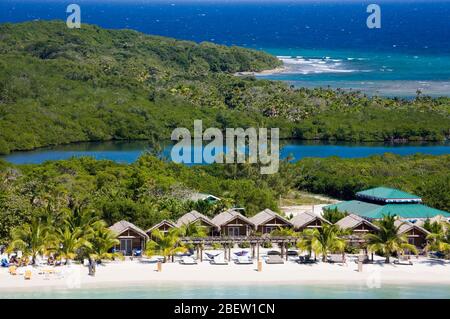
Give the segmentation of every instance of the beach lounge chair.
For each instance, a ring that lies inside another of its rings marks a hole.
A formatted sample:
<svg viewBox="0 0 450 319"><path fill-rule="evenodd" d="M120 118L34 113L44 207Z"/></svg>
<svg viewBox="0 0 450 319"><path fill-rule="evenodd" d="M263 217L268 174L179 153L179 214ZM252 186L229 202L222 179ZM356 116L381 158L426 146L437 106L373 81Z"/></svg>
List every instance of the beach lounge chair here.
<svg viewBox="0 0 450 319"><path fill-rule="evenodd" d="M269 264L284 264L284 262L280 255L269 255L267 259L266 258L266 263Z"/></svg>
<svg viewBox="0 0 450 319"><path fill-rule="evenodd" d="M316 260L312 259L310 255L305 255L307 256L299 256L299 259L297 261L298 263L303 264L312 264L317 262Z"/></svg>
<svg viewBox="0 0 450 319"><path fill-rule="evenodd" d="M208 260L213 261L215 257L219 256L220 255L222 254L220 253L214 254L206 253L205 251L205 255L206 255Z"/></svg>
<svg viewBox="0 0 450 319"><path fill-rule="evenodd" d="M248 252L249 251L241 251L239 252L234 252L234 254L238 257L247 256Z"/></svg>
<svg viewBox="0 0 450 319"><path fill-rule="evenodd" d="M358 255L356 260L355 258L355 263L363 262L361 263L366 264L367 264L372 262L369 257L368 255L359 255Z"/></svg>
<svg viewBox="0 0 450 319"><path fill-rule="evenodd" d="M197 263L198 262L191 257L187 256L183 256L180 262L180 264L187 265L196 265Z"/></svg>
<svg viewBox="0 0 450 319"><path fill-rule="evenodd" d="M219 254L213 258L211 262L211 264L216 265L228 265L228 263L224 258L223 254Z"/></svg>
<svg viewBox="0 0 450 319"><path fill-rule="evenodd" d="M331 254L329 257L328 261L331 263L342 263L342 264L346 263L345 256L346 255L338 254Z"/></svg>
<svg viewBox="0 0 450 319"><path fill-rule="evenodd" d="M242 264L240 265L247 264L253 264L253 260L247 256L242 256L238 257L235 261L236 264Z"/></svg>
<svg viewBox="0 0 450 319"><path fill-rule="evenodd" d="M9 273L12 275L17 275L17 267L15 266L10 266L9 269Z"/></svg>
<svg viewBox="0 0 450 319"><path fill-rule="evenodd" d="M32 272L31 270L26 270L24 275L24 279L27 280L31 280Z"/></svg>
<svg viewBox="0 0 450 319"><path fill-rule="evenodd" d="M1 261L1 267L5 268L9 267L9 263L7 259L5 258L4 257Z"/></svg>
<svg viewBox="0 0 450 319"><path fill-rule="evenodd" d="M394 261L394 264L403 265L413 265L412 261L410 260L409 256L404 255L400 255L397 260Z"/></svg>

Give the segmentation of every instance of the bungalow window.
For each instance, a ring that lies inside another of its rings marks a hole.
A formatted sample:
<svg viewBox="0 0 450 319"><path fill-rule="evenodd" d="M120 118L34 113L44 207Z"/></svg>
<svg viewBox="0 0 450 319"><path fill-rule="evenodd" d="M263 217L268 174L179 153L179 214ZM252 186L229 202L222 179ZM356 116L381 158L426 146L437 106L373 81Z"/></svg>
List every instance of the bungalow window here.
<svg viewBox="0 0 450 319"><path fill-rule="evenodd" d="M271 233L272 231L277 229L277 227L273 226L265 226L264 229L263 233Z"/></svg>
<svg viewBox="0 0 450 319"><path fill-rule="evenodd" d="M120 239L120 251L124 252L125 255L131 255L132 251L132 239Z"/></svg>
<svg viewBox="0 0 450 319"><path fill-rule="evenodd" d="M239 227L228 227L228 236L240 236L240 231Z"/></svg>

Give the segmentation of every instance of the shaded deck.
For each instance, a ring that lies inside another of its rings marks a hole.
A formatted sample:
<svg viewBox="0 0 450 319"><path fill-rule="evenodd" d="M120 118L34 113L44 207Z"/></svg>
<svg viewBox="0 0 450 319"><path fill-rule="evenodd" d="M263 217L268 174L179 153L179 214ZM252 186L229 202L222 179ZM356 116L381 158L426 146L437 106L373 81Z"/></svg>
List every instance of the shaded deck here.
<svg viewBox="0 0 450 319"><path fill-rule="evenodd" d="M203 249L205 245L221 244L223 247L225 259L231 260L231 249L237 244L241 244L245 243L250 244L250 248L246 248L251 250L251 257L259 260L260 254L260 246L265 243L277 244L281 250L281 258L285 257L287 261L288 255L285 253L288 249L288 245L295 245L299 239L298 237L278 237L244 236L213 236L208 237L195 238L191 237L182 237L180 241L186 244L194 245L197 251L197 254L202 262L203 257Z"/></svg>

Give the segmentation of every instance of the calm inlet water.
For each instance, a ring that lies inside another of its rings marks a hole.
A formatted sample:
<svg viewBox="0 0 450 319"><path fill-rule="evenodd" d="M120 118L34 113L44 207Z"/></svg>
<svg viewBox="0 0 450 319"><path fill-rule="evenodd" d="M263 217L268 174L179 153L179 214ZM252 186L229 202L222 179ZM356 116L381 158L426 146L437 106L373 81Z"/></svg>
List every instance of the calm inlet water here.
<svg viewBox="0 0 450 319"><path fill-rule="evenodd" d="M272 298L287 299L330 298L360 299L375 298L404 299L424 299L428 298L439 299L445 299L450 298L450 286L442 285L397 285L383 285L379 288L369 288L365 286L327 285L266 285L262 284L236 285L221 284L207 285L178 284L176 285L155 283L149 286L122 287L113 289L109 288L70 289L41 289L37 291L2 291L0 298L81 298L85 299L98 298L136 299L169 298L175 298L182 299L186 298L229 299L245 299L249 298L264 299Z"/></svg>
<svg viewBox="0 0 450 319"><path fill-rule="evenodd" d="M435 155L450 154L450 143L394 144L383 144L367 143L363 144L349 143L304 142L296 141L292 142L283 141L280 147L280 154L282 159L292 155L295 161L305 157L323 157L336 156L347 158L366 157L372 155L380 155L386 153L391 153L401 155L409 155L419 153ZM6 156L0 156L0 159L16 164L37 164L51 160L61 160L76 157L89 156L98 159L102 159L111 160L122 163L131 163L137 160L142 154L151 149L148 143L144 141L118 141L116 142L106 142L84 143L72 144L39 149L33 151L21 152L15 152ZM164 157L170 159L170 155L171 145L166 145L162 152Z"/></svg>

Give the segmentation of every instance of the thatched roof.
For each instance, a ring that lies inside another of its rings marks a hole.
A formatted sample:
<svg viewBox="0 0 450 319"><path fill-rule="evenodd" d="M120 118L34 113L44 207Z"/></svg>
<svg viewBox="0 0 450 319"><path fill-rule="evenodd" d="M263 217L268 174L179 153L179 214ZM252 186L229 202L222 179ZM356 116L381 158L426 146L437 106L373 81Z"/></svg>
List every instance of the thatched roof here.
<svg viewBox="0 0 450 319"><path fill-rule="evenodd" d="M398 231L399 234L403 234L406 233L412 229L415 229L420 231L427 235L431 233L422 227L416 224L414 224L408 221L397 219L394 223L396 227L400 227Z"/></svg>
<svg viewBox="0 0 450 319"><path fill-rule="evenodd" d="M109 227L109 229L118 236L124 232L128 230L132 230L137 233L143 237L147 239L149 238L145 231L144 231L137 226L127 221L123 220L122 220Z"/></svg>
<svg viewBox="0 0 450 319"><path fill-rule="evenodd" d="M202 221L207 224L211 226L217 228L218 226L206 216L202 214L195 210L192 211L185 214L181 217L178 220L176 224L179 227L190 224L195 223L199 221Z"/></svg>
<svg viewBox="0 0 450 319"><path fill-rule="evenodd" d="M251 220L244 216L240 213L239 212L232 209L223 212L215 216L212 220L213 223L220 227L228 223L236 218L237 218L246 223L249 224L254 227L255 225Z"/></svg>
<svg viewBox="0 0 450 319"><path fill-rule="evenodd" d="M164 220L160 222L159 223L154 225L146 231L147 234L151 233L153 230L157 229L162 226L165 225L167 225L172 228L177 228L177 225L171 221L169 220Z"/></svg>
<svg viewBox="0 0 450 319"><path fill-rule="evenodd" d="M331 224L331 223L322 217L311 212L307 211L302 213L298 214L292 218L291 222L294 226L296 229L304 227L317 219L323 222L324 223Z"/></svg>
<svg viewBox="0 0 450 319"><path fill-rule="evenodd" d="M256 226L258 226L264 224L269 221L275 218L277 218L281 220L285 223L291 226L293 226L291 222L285 218L269 209L265 209L257 214L250 218L248 219Z"/></svg>
<svg viewBox="0 0 450 319"><path fill-rule="evenodd" d="M336 222L336 225L343 229L353 229L357 227L362 224L365 224L372 228L376 229L378 231L379 227L365 219L360 216L354 214L350 214Z"/></svg>

